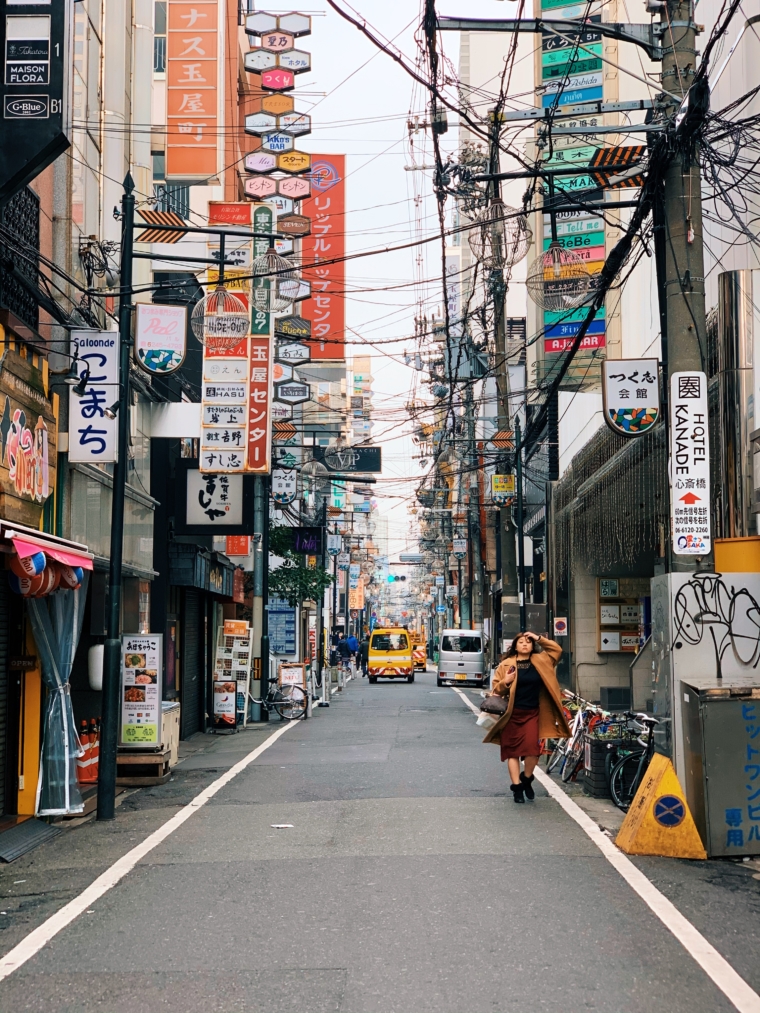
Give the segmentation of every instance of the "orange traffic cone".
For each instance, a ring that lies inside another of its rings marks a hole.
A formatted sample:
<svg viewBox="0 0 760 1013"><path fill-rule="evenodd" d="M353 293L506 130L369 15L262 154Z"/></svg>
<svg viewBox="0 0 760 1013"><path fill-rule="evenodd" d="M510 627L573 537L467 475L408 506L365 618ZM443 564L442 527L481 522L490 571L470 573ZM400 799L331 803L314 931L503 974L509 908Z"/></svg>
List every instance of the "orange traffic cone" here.
<svg viewBox="0 0 760 1013"><path fill-rule="evenodd" d="M81 744L84 751L82 756L77 758L77 778L80 783L86 782L88 778L90 758L90 739L87 720L83 719L81 723L80 736L79 734Z"/></svg>
<svg viewBox="0 0 760 1013"><path fill-rule="evenodd" d="M90 772L89 779L93 782L97 782L99 769L99 751L100 729L100 718L97 719L93 718L90 723L90 741L91 755L89 771Z"/></svg>

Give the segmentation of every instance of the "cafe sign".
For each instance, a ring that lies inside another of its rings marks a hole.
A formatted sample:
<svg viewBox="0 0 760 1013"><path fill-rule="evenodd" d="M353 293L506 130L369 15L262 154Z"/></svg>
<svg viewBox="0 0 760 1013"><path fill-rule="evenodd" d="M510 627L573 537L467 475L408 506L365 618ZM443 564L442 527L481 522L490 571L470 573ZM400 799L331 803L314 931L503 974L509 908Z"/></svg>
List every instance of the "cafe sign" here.
<svg viewBox="0 0 760 1013"><path fill-rule="evenodd" d="M17 352L8 350L0 361L0 517L33 527L38 527L43 505L54 490L57 453L57 397L49 395L43 372L34 365L32 359L22 359Z"/></svg>

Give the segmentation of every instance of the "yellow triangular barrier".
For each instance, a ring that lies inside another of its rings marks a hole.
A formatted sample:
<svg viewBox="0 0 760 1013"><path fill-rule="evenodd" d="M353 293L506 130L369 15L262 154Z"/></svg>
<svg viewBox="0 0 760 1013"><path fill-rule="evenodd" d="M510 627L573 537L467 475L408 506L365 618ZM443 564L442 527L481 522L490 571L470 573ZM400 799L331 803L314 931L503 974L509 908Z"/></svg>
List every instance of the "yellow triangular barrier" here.
<svg viewBox="0 0 760 1013"><path fill-rule="evenodd" d="M656 753L650 763L616 839L616 845L626 854L645 855L692 859L706 859L707 855L687 804L685 797L670 760Z"/></svg>

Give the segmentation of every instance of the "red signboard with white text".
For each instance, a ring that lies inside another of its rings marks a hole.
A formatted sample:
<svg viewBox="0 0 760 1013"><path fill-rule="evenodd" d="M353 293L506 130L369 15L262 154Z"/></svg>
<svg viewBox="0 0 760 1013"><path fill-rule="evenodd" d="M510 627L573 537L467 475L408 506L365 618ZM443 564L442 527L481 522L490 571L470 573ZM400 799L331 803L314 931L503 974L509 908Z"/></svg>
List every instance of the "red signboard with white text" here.
<svg viewBox="0 0 760 1013"><path fill-rule="evenodd" d="M311 177L312 196L302 202L301 212L311 219L311 234L302 240L302 256L304 267L303 278L311 283L311 297L302 303L302 316L312 324L311 361L345 359L345 254L346 250L345 183L345 155L313 155Z"/></svg>
<svg viewBox="0 0 760 1013"><path fill-rule="evenodd" d="M271 337L267 336L250 336L248 408L247 427L247 460L246 471L250 473L268 474L270 470L271 423L271 376L273 361Z"/></svg>

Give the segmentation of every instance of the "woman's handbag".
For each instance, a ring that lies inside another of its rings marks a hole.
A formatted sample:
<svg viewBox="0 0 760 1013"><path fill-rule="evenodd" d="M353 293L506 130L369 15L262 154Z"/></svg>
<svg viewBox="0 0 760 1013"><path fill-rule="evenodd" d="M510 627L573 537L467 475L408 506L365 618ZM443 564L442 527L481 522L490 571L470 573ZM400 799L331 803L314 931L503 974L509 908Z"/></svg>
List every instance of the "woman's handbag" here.
<svg viewBox="0 0 760 1013"><path fill-rule="evenodd" d="M499 717L503 716L506 712L508 708L508 699L497 694L492 694L484 698L479 711Z"/></svg>

